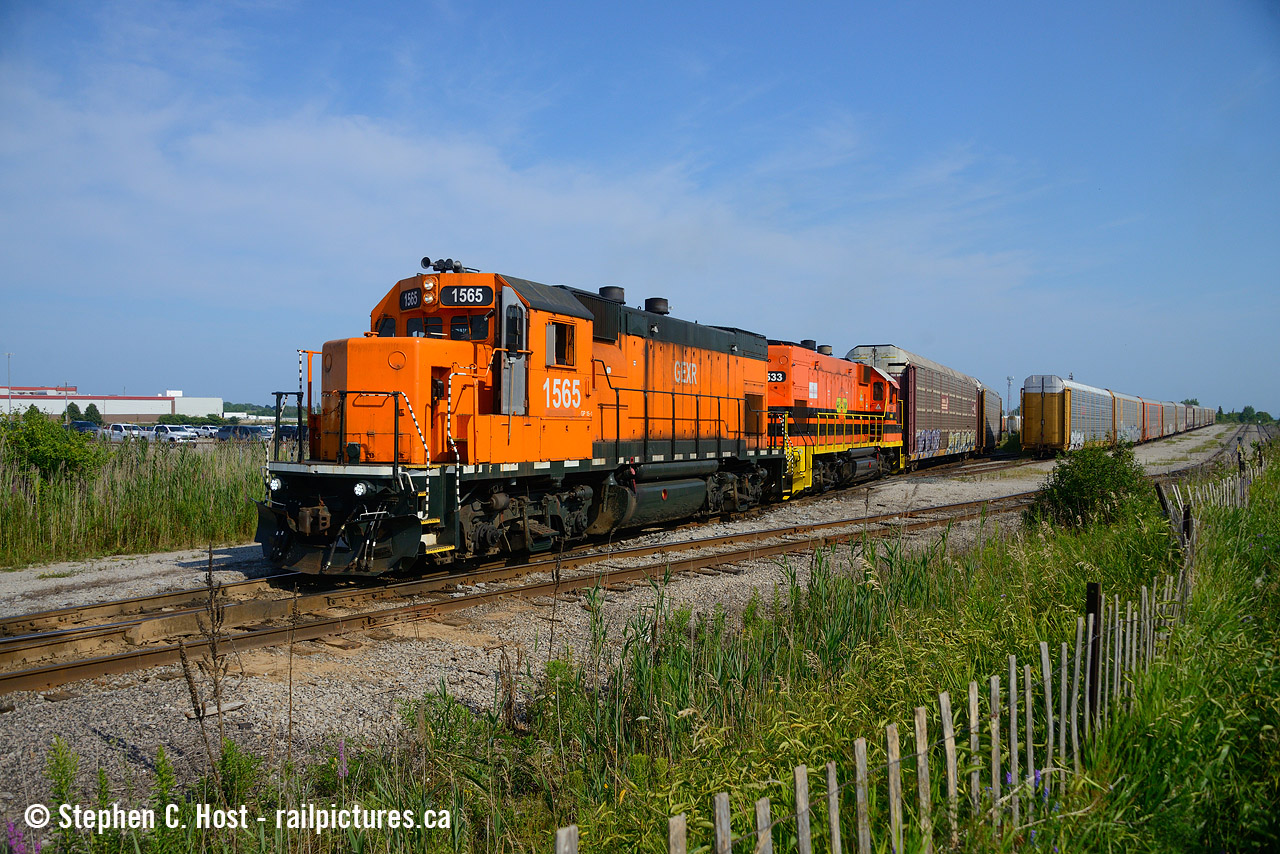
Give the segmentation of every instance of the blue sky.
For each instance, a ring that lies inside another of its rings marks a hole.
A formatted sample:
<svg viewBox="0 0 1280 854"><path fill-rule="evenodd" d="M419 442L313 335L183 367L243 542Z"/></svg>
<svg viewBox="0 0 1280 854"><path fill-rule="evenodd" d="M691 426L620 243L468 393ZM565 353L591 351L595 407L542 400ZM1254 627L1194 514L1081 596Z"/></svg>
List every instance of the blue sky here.
<svg viewBox="0 0 1280 854"><path fill-rule="evenodd" d="M296 384L296 349L362 333L375 302L425 254L549 283L625 286L630 303L665 295L678 316L848 347L893 342L976 376L1005 395L1006 375L1054 373L1144 396L1280 411L1276 337L1280 324L1280 5L1270 0L1074 4L874 2L783 4L418 3L168 2L7 2L0 10L0 351L12 351L14 385L75 384L88 393L156 394L167 388L255 403Z"/></svg>

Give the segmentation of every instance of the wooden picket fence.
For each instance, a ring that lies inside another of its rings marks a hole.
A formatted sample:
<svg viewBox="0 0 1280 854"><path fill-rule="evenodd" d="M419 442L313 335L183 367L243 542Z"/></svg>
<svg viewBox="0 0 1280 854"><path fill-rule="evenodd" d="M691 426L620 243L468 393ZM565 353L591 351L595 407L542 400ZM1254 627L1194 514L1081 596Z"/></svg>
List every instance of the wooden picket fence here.
<svg viewBox="0 0 1280 854"><path fill-rule="evenodd" d="M949 692L940 692L936 709L915 707L910 752L904 755L897 724L885 726L883 761L869 763L867 739L854 741L852 830L858 854L869 854L874 849L870 799L888 798L888 827L875 828L876 835L887 832L894 853L910 849L932 852L941 830L950 846L958 845L961 821L987 823L998 831L1027 832L1058 817L1057 791L1082 770L1082 747L1131 706L1141 675L1162 655L1189 602L1194 582L1195 533L1191 502L1237 506L1248 502L1248 487L1262 468L1255 465L1242 474L1185 488L1175 486L1172 503L1160 496L1183 559L1177 575L1165 574L1140 590L1137 602L1104 597L1092 584L1085 615L1077 619L1074 643L1061 642L1055 658L1048 642L1039 643L1038 658L1027 663L1010 654L1007 674L992 675L985 686L970 681L959 729ZM846 849L842 809L848 785L834 761L826 763L821 794L810 795L810 770L802 764L793 770L795 811L775 816L768 796L755 801L752 829L734 835L728 791L713 796L713 854L749 851L772 854L775 829L784 828L800 854L814 851L813 819L825 811L826 849L835 854ZM668 819L668 854L688 853L688 817L684 813ZM574 824L555 833L555 854L578 854L579 829ZM916 798L904 797L904 772L914 778ZM932 727L942 735L930 741ZM935 793L934 779L945 781Z"/></svg>

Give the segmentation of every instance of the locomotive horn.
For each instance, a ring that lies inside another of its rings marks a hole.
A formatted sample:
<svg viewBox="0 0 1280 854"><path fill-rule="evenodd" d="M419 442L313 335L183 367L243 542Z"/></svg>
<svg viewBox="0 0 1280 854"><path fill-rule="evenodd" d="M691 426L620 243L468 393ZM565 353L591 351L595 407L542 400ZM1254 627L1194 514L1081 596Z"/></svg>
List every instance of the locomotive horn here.
<svg viewBox="0 0 1280 854"><path fill-rule="evenodd" d="M432 262L430 258L425 256L420 260L421 267L425 270L430 270Z"/></svg>

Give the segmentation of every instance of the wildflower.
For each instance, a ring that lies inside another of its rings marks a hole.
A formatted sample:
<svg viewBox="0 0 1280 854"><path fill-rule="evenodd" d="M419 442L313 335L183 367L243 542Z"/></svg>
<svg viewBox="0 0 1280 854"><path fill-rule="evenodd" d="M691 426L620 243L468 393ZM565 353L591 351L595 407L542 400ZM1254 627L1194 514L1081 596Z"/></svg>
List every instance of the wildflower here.
<svg viewBox="0 0 1280 854"><path fill-rule="evenodd" d="M16 828L14 822L9 821L7 826L8 834L8 849L16 854L26 854L26 848L22 834Z"/></svg>
<svg viewBox="0 0 1280 854"><path fill-rule="evenodd" d="M342 779L346 778L348 774L347 760L345 754L345 739L340 739L338 749L338 777Z"/></svg>

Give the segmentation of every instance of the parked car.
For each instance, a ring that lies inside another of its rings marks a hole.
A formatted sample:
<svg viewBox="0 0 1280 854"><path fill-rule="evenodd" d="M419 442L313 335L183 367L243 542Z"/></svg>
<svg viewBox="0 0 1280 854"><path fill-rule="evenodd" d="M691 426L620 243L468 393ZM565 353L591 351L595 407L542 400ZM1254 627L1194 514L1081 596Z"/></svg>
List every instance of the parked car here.
<svg viewBox="0 0 1280 854"><path fill-rule="evenodd" d="M124 442L131 439L138 440L143 438L143 429L135 424L121 422L103 426L97 431L97 436L112 442Z"/></svg>
<svg viewBox="0 0 1280 854"><path fill-rule="evenodd" d="M270 441L274 428L257 425L241 425L224 425L218 429L215 438L220 441Z"/></svg>
<svg viewBox="0 0 1280 854"><path fill-rule="evenodd" d="M97 425L90 421L76 420L66 425L68 430L74 432L95 434L99 431Z"/></svg>
<svg viewBox="0 0 1280 854"><path fill-rule="evenodd" d="M295 442L301 429L301 438L304 443L308 440L308 429L307 425L302 425L301 428L296 424L285 424L280 427L279 436L281 442Z"/></svg>
<svg viewBox="0 0 1280 854"><path fill-rule="evenodd" d="M198 425L189 427L199 438L211 438L215 436L219 428L213 425Z"/></svg>
<svg viewBox="0 0 1280 854"><path fill-rule="evenodd" d="M154 428L144 432L144 437L157 442L170 444L183 443L193 443L196 439L196 434L186 427L178 425L156 424Z"/></svg>
<svg viewBox="0 0 1280 854"><path fill-rule="evenodd" d="M231 441L239 438L243 438L243 434L240 431L240 425L222 425L215 431L214 438L219 441Z"/></svg>

